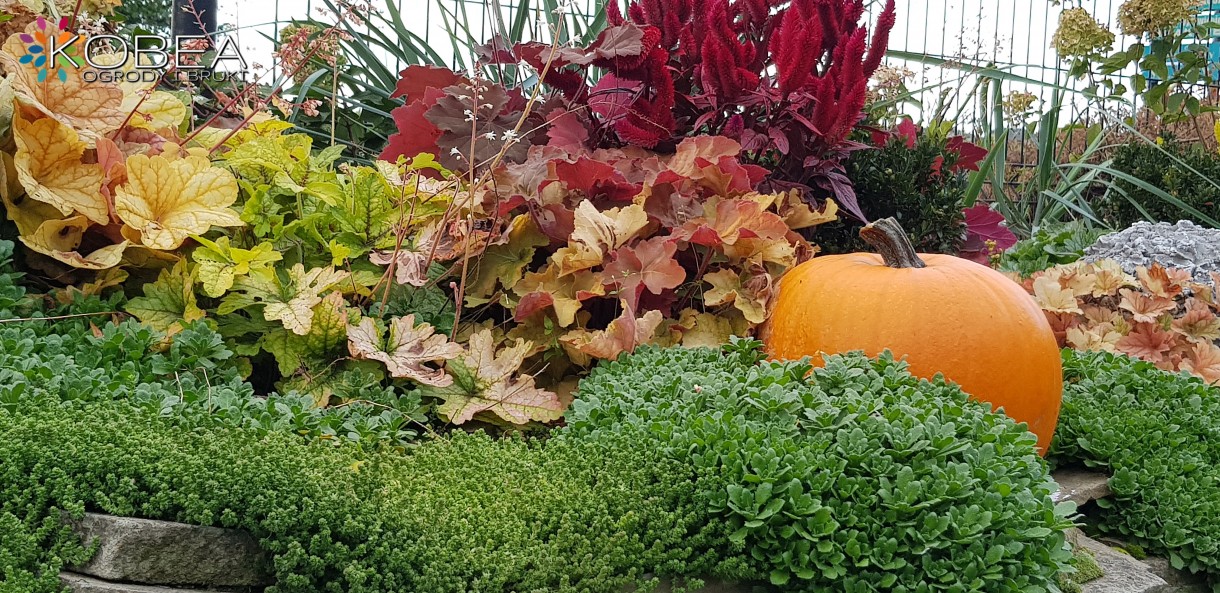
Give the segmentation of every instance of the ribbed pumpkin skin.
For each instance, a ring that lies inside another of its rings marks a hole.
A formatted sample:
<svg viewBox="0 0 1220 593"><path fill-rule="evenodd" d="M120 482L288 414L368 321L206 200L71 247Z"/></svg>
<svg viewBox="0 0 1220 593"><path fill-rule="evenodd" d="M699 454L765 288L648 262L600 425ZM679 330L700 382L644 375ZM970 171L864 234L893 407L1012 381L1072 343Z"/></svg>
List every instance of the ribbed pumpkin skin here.
<svg viewBox="0 0 1220 593"><path fill-rule="evenodd" d="M772 316L763 336L770 357L789 360L811 355L820 366L822 354L862 350L874 357L886 349L906 358L912 374L929 379L939 372L977 399L994 405L1018 422L1026 422L1037 437L1039 452L1045 454L1056 426L1062 395L1062 367L1056 340L1042 310L1020 286L986 266L948 255L918 254L928 267L895 269L885 266L880 254L860 253L816 257L787 272L781 281Z"/></svg>

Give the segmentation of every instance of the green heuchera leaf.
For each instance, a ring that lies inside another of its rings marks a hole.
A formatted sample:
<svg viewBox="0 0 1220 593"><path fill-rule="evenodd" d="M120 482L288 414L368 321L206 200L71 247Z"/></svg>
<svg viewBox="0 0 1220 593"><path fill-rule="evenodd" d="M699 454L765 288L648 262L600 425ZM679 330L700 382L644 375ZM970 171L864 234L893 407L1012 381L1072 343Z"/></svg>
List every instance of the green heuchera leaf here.
<svg viewBox="0 0 1220 593"><path fill-rule="evenodd" d="M304 335L298 335L282 327L277 327L266 334L260 342L263 349L275 356L281 374L287 377L292 376L303 370L310 371L327 365L342 356L347 340L347 326L348 320L347 303L340 292L332 292L312 308L313 316L309 331Z"/></svg>
<svg viewBox="0 0 1220 593"><path fill-rule="evenodd" d="M130 299L126 306L126 311L158 331L167 332L184 322L190 322L205 317L204 311L197 306L194 288L194 270L188 270L185 260L180 260L173 268L161 270L156 281L145 285L143 289L143 296Z"/></svg>
<svg viewBox="0 0 1220 593"><path fill-rule="evenodd" d="M394 242L393 226L401 220L405 222L406 214L395 206L393 198L397 195L382 175L375 169L367 167L357 167L344 179L343 194L344 202L338 206L327 210L340 232L336 241L346 246L355 254L363 254L372 249L393 247Z"/></svg>
<svg viewBox="0 0 1220 593"><path fill-rule="evenodd" d="M322 301L322 293L348 277L350 273L329 267L306 270L302 264L296 264L284 274L277 274L272 268L255 271L234 281L234 291L225 296L218 310L219 315L226 315L235 311L261 305L265 319L269 321L281 321L284 327L299 336L309 335L314 314L313 308Z"/></svg>
<svg viewBox="0 0 1220 593"><path fill-rule="evenodd" d="M273 263L282 260L282 255L275 251L271 243L263 242L248 250L230 246L229 238L225 236L213 242L201 237L193 237L202 245L191 254L197 265L197 275L201 280L204 292L208 297L219 298L232 287L235 278L248 275L252 271L268 269Z"/></svg>

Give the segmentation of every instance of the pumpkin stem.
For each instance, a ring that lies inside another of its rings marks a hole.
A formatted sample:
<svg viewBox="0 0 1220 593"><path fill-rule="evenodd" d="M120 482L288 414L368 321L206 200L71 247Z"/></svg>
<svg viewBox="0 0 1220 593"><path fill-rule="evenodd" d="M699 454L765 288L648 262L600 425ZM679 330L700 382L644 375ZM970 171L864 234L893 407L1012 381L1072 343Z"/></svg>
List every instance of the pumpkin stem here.
<svg viewBox="0 0 1220 593"><path fill-rule="evenodd" d="M917 254L905 231L894 217L888 217L868 224L861 229L859 233L860 237L878 252L887 266L895 268L923 268L927 265Z"/></svg>

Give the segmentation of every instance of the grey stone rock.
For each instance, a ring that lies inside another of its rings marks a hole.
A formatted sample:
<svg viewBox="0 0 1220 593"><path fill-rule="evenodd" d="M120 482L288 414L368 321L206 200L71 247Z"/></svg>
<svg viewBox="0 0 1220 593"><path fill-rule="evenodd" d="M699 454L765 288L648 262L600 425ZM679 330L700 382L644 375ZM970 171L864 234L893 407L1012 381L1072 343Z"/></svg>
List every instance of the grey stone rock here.
<svg viewBox="0 0 1220 593"><path fill-rule="evenodd" d="M116 583L68 572L64 572L59 575L61 583L73 593L206 593L201 591L153 586Z"/></svg>
<svg viewBox="0 0 1220 593"><path fill-rule="evenodd" d="M70 568L74 572L107 580L169 586L242 587L268 585L272 583L264 554L250 535L240 531L167 522L87 513L81 520L70 523L87 547L97 542L100 547L92 559L84 565Z"/></svg>
<svg viewBox="0 0 1220 593"><path fill-rule="evenodd" d="M1110 496L1111 492L1108 482L1108 476L1102 473L1073 469L1056 471L1052 476L1059 486L1059 490L1051 495L1055 502L1070 500L1076 502L1078 507L1093 501Z"/></svg>
<svg viewBox="0 0 1220 593"><path fill-rule="evenodd" d="M1141 561L1155 574L1159 576L1167 582L1170 587L1180 587L1201 586L1206 583L1206 578L1200 574L1193 574L1187 571L1174 569L1167 558L1149 557Z"/></svg>
<svg viewBox="0 0 1220 593"><path fill-rule="evenodd" d="M1078 539L1079 544L1092 552L1104 576L1081 585L1083 593L1156 593L1157 588L1167 585L1166 581L1153 573L1146 565L1129 555L1111 548L1081 534Z"/></svg>
<svg viewBox="0 0 1220 593"><path fill-rule="evenodd" d="M1189 221L1180 221L1176 224L1139 222L1124 230L1103 236L1093 245L1086 249L1083 261L1092 262L1102 259L1112 259L1118 262L1127 273L1134 274L1137 267L1150 265L1155 262L1167 267L1181 268L1190 271L1195 282L1212 285L1210 274L1214 272L1220 273L1220 230L1201 227Z"/></svg>

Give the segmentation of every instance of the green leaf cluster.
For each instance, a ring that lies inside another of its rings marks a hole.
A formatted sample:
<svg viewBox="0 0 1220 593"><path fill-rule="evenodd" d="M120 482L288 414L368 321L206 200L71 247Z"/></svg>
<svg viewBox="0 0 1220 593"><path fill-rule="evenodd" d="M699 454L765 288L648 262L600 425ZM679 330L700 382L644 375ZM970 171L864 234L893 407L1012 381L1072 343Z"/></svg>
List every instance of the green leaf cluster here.
<svg viewBox="0 0 1220 593"><path fill-rule="evenodd" d="M1018 273L1023 277L1027 277L1038 271L1077 261L1084 255L1084 251L1107 231L1095 228L1083 221L1070 221L1065 223L1048 225L1038 228L1030 238L1021 240L1001 255L998 270Z"/></svg>
<svg viewBox="0 0 1220 593"><path fill-rule="evenodd" d="M750 342L738 342L727 351L645 348L599 367L581 384L559 438L608 442L648 442L671 458L690 465L702 502L732 529L730 541L748 551L752 568L786 591L996 591L1055 590L1055 576L1071 557L1063 536L1070 505L1054 505L1047 467L1034 451L1034 437L1007 418L972 400L952 383L918 380L888 354L875 361L858 354L829 356L823 367L811 370L809 363L756 362L759 355Z"/></svg>
<svg viewBox="0 0 1220 593"><path fill-rule="evenodd" d="M1217 493L1220 476L1220 389L1186 373L1172 374L1161 370L1151 363L1109 353L1064 351L1065 388L1062 413L1051 453L1056 462L1084 464L1110 471L1113 498L1100 500L1097 527L1153 552L1167 555L1175 568L1207 573L1213 583L1220 582L1220 497Z"/></svg>
<svg viewBox="0 0 1220 593"><path fill-rule="evenodd" d="M334 389L352 404L330 409L316 407L313 397L293 391L257 396L253 387L240 379L234 355L218 334L201 322L186 325L167 345L161 333L133 321L101 325L96 334L85 318L55 322L37 320L0 324L0 408L13 412L24 409L103 402L120 402L137 412L168 418L181 427L233 427L258 435L287 431L314 440L351 443L360 448L401 447L415 440L423 417L419 393L382 387L377 377L355 374L346 377ZM89 301L83 301L78 311L87 313Z"/></svg>

